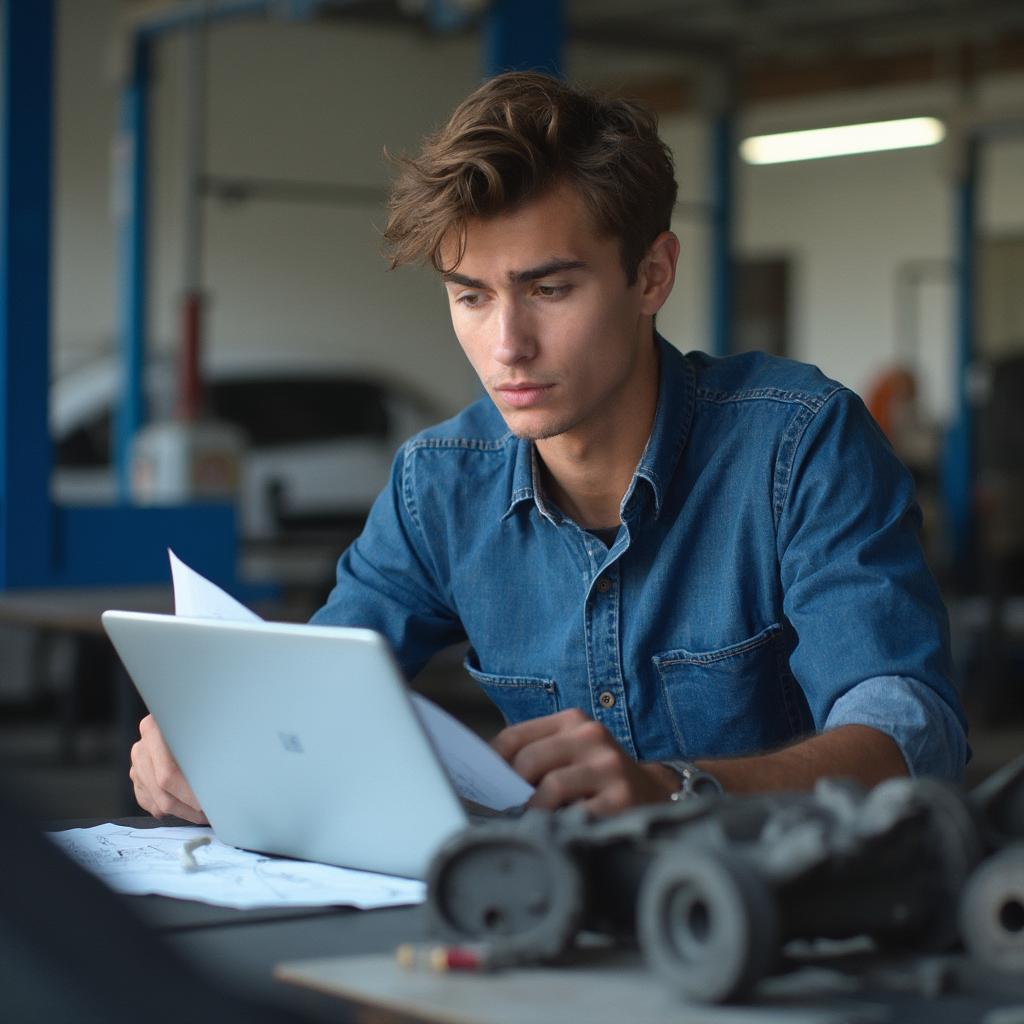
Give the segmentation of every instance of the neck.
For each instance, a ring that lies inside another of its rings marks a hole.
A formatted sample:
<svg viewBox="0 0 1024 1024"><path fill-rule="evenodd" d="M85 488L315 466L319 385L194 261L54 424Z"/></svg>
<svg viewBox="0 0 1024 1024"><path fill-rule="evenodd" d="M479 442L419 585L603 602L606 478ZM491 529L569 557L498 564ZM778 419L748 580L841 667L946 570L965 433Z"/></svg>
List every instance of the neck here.
<svg viewBox="0 0 1024 1024"><path fill-rule="evenodd" d="M651 433L656 411L658 387L658 361L656 351L653 357L653 371L646 374L626 400L616 402L617 410L602 418L601 422L584 433L572 432L537 441L536 446L542 465L542 477L546 491L562 512L586 529L608 528L619 524L621 504Z"/></svg>

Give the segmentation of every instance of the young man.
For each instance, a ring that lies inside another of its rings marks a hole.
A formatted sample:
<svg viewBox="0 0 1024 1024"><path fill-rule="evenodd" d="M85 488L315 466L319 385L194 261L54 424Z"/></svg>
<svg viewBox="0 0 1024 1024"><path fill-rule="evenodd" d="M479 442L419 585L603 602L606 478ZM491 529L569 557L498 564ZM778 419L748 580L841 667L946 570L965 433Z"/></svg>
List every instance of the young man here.
<svg viewBox="0 0 1024 1024"><path fill-rule="evenodd" d="M402 170L393 192L387 234L395 265L425 259L441 272L456 334L488 397L404 445L362 535L339 561L336 588L313 622L371 627L385 634L410 678L443 646L468 638L467 669L509 721L494 745L538 789L533 802L549 808L581 801L597 815L677 795L700 768L732 792L808 787L821 775L850 775L868 784L909 771L957 778L967 757L963 717L949 677L945 611L918 547L911 481L855 396L811 367L754 354L717 361L697 352L684 356L656 334L653 320L673 288L680 243L668 228L676 193L672 162L651 115L630 103L599 98L539 74L508 74L481 85ZM133 753L133 776L141 806L198 820L202 813L149 718Z"/></svg>

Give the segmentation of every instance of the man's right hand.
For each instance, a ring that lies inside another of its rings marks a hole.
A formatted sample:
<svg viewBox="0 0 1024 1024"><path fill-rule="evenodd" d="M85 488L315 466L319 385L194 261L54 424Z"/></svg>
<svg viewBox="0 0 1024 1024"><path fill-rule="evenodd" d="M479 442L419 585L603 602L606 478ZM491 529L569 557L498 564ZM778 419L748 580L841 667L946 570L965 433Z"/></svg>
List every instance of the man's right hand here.
<svg viewBox="0 0 1024 1024"><path fill-rule="evenodd" d="M140 721L140 739L132 746L130 777L133 783L136 801L145 810L156 817L175 816L199 825L204 825L209 823L179 766L168 748L153 716L148 715Z"/></svg>

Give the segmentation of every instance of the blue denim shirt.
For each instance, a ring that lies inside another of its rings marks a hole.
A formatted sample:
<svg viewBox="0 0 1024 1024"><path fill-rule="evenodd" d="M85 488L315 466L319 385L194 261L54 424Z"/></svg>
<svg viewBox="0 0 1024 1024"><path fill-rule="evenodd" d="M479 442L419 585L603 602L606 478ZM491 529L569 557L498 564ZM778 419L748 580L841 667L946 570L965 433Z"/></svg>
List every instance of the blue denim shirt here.
<svg viewBox="0 0 1024 1024"><path fill-rule="evenodd" d="M810 366L753 353L718 360L699 353L682 354L660 338L660 386L654 429L621 505L621 526L610 548L560 512L541 492L533 444L513 436L489 398L407 441L395 459L390 485L377 499L363 533L339 560L336 586L313 622L371 627L384 633L411 678L439 648L469 638L466 668L511 723L576 706L604 724L636 760L738 755L768 750L812 732L852 723L874 726L896 740L912 772L960 778L966 759L964 720L951 679L946 613L917 541L919 518L911 480L857 397Z"/></svg>

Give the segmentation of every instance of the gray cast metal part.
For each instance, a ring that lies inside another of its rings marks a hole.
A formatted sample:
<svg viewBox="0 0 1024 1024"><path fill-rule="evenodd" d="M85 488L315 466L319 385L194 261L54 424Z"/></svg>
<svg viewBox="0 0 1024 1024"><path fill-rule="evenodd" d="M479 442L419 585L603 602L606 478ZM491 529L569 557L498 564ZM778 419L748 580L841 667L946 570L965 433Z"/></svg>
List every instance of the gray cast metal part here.
<svg viewBox="0 0 1024 1024"><path fill-rule="evenodd" d="M972 955L985 966L1024 972L1024 843L1012 845L1024 836L1024 761L1023 757L968 795L956 786L928 778L890 780L868 792L850 782L823 780L813 792L699 799L635 809L613 818L591 821L577 810L526 813L521 819L471 827L448 842L435 856L428 877L427 914L434 933L449 942L485 943L504 963L554 959L571 946L581 929L639 943L651 968L672 988L691 1000L718 1002L742 999L781 961L782 945L793 939L872 937L880 946L935 951L950 948L962 934Z"/></svg>

